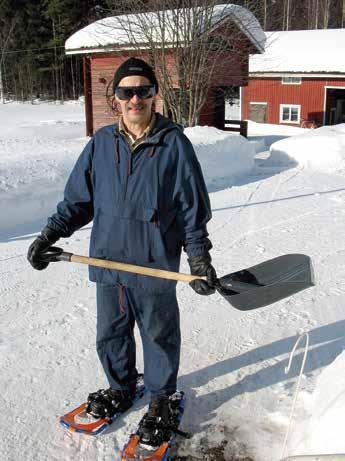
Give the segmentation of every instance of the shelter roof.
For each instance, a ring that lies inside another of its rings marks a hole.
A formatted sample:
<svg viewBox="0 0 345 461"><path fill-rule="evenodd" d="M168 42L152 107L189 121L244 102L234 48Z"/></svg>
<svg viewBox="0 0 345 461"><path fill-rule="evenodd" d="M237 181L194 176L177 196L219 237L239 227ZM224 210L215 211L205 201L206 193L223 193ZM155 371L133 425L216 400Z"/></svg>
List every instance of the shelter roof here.
<svg viewBox="0 0 345 461"><path fill-rule="evenodd" d="M133 47L133 43L141 43L143 48L148 48L148 36L142 32L141 24L144 18L146 24L150 24L150 40L157 42L161 41L162 37L159 21L163 14L172 20L177 17L176 10L167 10L163 13L162 11L158 13L152 12L108 17L97 21L87 26L73 34L65 43L65 49L67 54L83 54L93 52L106 52L121 48L129 49ZM213 27L216 27L227 18L231 18L237 26L248 38L254 46L260 53L264 51L266 37L256 17L247 9L238 5L232 4L223 4L214 6L211 22ZM173 30L167 27L165 33L165 41L173 43ZM131 33L130 34L124 29L128 28L128 24L130 24Z"/></svg>

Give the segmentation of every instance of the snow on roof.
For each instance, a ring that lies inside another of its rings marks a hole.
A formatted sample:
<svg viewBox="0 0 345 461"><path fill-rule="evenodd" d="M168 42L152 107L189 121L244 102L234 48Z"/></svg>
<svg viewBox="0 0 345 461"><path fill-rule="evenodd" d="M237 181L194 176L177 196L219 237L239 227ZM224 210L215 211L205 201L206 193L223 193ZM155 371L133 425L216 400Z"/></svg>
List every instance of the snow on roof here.
<svg viewBox="0 0 345 461"><path fill-rule="evenodd" d="M345 29L323 29L321 30L313 30L266 32L267 41L264 54L258 55L250 56L249 73L280 73L284 72L307 73L345 73Z"/></svg>
<svg viewBox="0 0 345 461"><path fill-rule="evenodd" d="M156 12L146 13L134 14L109 17L99 20L85 27L72 35L65 43L66 54L80 54L90 52L97 52L114 49L120 46L129 45L134 41L129 39L128 33L123 29L124 24L131 24L135 43L143 43L143 48L147 42L147 38L142 32L140 26L141 19L145 16L145 23L152 24L151 30L153 40L159 41L160 33L158 23L158 16ZM223 21L228 15L243 32L260 52L264 52L266 37L256 17L248 10L238 5L230 4L223 4L214 6L212 23L215 27L222 19ZM177 10L167 10L164 14L171 17Z"/></svg>

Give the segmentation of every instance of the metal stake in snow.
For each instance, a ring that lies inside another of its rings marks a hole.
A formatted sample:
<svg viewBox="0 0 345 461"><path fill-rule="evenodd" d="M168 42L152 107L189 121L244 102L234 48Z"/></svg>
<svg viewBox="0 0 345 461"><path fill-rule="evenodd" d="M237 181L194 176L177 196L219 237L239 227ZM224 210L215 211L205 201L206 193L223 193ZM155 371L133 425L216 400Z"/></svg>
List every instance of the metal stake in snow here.
<svg viewBox="0 0 345 461"><path fill-rule="evenodd" d="M292 420L298 395L300 390L301 379L303 374L309 347L309 334L306 332L301 335L296 342L292 351L290 357L288 365L285 369L285 374L288 374L290 370L293 357L296 349L297 349L298 345L303 338L306 337L306 343L305 348L304 355L301 368L299 375L297 384L294 396L293 404L291 409L288 428L286 433L285 438L283 445L282 454L281 458L284 459L284 455L286 450L287 443L290 432Z"/></svg>

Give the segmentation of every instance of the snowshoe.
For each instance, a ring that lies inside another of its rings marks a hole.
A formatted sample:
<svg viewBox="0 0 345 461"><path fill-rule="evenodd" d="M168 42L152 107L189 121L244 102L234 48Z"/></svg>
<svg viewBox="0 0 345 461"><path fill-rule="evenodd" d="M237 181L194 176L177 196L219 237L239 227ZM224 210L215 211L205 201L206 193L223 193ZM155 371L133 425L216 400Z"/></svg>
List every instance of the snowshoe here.
<svg viewBox="0 0 345 461"><path fill-rule="evenodd" d="M60 418L60 424L65 428L72 432L77 432L89 435L97 435L102 432L119 416L125 412L139 399L144 395L145 389L142 374L137 377L135 391L131 394L128 392L118 391L113 389L101 390L90 394L87 401L81 405Z"/></svg>
<svg viewBox="0 0 345 461"><path fill-rule="evenodd" d="M189 438L189 434L178 429L184 410L185 397L183 392L178 391L169 396L154 397L151 401L148 411L139 423L136 433L131 435L129 441L124 448L122 452L122 461L167 461L171 447L177 435Z"/></svg>

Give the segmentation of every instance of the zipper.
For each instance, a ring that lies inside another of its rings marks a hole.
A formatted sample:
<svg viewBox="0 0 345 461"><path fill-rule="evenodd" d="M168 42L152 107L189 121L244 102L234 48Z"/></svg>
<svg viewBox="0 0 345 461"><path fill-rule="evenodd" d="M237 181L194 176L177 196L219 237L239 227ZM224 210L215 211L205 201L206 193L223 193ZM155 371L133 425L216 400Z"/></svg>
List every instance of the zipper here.
<svg viewBox="0 0 345 461"><path fill-rule="evenodd" d="M140 144L131 152L129 147L127 141L126 143L128 147L127 152L128 150L128 159L126 177L125 179L124 198L125 201L127 195L128 185L129 176L131 176L133 171L133 157L139 153L143 149L149 146L152 146L149 153L149 157L151 157L155 154L156 144L152 144L150 143L144 142ZM115 142L115 152L116 160L119 165L120 162L120 156L119 139L116 135Z"/></svg>

